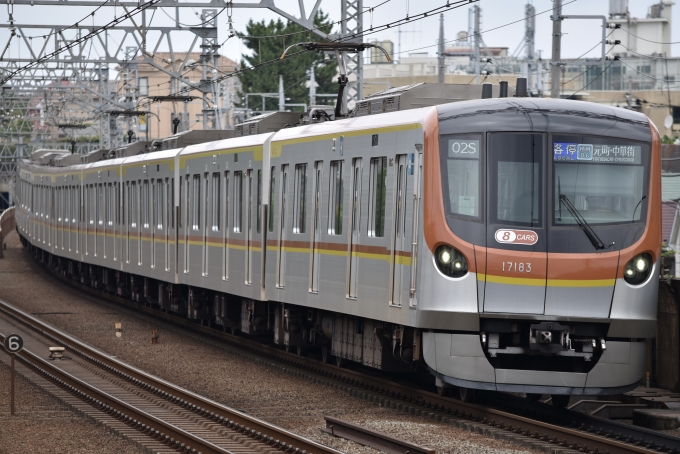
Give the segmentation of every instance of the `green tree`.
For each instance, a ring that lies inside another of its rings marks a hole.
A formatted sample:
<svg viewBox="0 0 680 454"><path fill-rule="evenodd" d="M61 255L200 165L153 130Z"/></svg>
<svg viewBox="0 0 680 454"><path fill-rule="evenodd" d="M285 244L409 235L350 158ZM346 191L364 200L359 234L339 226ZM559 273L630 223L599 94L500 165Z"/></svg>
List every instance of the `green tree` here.
<svg viewBox="0 0 680 454"><path fill-rule="evenodd" d="M253 71L246 71L238 75L242 88L239 97L241 107L245 106L245 93L277 93L279 89L279 75L283 75L286 103L305 103L309 106L309 89L306 83L309 79L309 69L314 66L318 93L337 93L337 84L334 77L337 72L337 66L335 58L326 61L322 52L306 52L260 68ZM249 68L266 61L279 59L286 48L295 43L322 40L318 35L290 21L284 24L282 20L270 21L267 25L264 20L255 23L252 19L246 24L246 34L239 33L246 47L252 51L252 55L241 57ZM314 20L315 27L326 33L330 33L332 27L327 14L319 11ZM266 110L278 110L278 96L266 100ZM249 99L249 107L261 107L261 98L252 96ZM335 98L317 98L317 104L326 103L331 104L335 103ZM303 49L294 48L289 51L289 55Z"/></svg>

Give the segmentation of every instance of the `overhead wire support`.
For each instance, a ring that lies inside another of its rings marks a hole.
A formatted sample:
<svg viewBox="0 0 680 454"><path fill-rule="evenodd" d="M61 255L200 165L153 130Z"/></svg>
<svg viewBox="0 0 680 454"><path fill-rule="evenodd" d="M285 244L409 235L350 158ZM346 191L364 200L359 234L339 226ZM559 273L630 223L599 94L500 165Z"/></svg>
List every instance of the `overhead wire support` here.
<svg viewBox="0 0 680 454"><path fill-rule="evenodd" d="M117 17L107 24L91 32L86 35L74 40L50 53L43 56L11 72L0 81L0 85L3 85L14 76L25 70L35 66L58 55L63 52L72 48L98 35L121 22L128 19L133 16L162 1L163 0L149 0L148 2L136 7L136 8L122 16Z"/></svg>

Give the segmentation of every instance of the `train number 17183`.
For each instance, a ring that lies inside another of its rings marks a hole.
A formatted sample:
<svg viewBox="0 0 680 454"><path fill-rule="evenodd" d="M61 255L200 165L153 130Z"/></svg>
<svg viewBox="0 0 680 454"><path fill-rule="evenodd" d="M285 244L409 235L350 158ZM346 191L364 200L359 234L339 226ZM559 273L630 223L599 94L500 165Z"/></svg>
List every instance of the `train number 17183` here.
<svg viewBox="0 0 680 454"><path fill-rule="evenodd" d="M511 272L511 271L518 272L525 272L530 273L532 270L532 264L529 262L507 262L503 261L502 264L502 271L506 271Z"/></svg>

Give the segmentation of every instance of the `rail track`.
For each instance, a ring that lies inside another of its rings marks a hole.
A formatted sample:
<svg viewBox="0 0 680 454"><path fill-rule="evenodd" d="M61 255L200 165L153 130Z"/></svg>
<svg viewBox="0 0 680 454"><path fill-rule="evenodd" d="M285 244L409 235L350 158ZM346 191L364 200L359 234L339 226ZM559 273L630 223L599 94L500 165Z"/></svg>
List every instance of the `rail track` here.
<svg viewBox="0 0 680 454"><path fill-rule="evenodd" d="M335 450L217 403L153 376L109 356L20 310L0 300L0 341L11 331L21 332L25 341L25 349L16 355L16 359L22 364L72 395L144 434L168 448L184 453L223 454L246 450L254 452L328 453L339 454ZM44 358L49 346L62 346L66 348L67 360L49 360Z"/></svg>
<svg viewBox="0 0 680 454"><path fill-rule="evenodd" d="M399 383L359 371L342 368L314 359L283 351L279 348L202 325L169 313L165 313L129 300L105 293L61 276L52 269L41 264L46 271L64 285L95 297L99 303L103 299L119 308L123 306L137 313L141 312L191 332L185 335L194 336L205 342L216 342L220 345L227 345L252 355L282 364L289 372L293 367L296 375L305 375L315 381L334 383L344 383L353 395L396 410L418 414L459 426L473 426L473 430L489 434L500 430L514 433L521 437L533 439L538 443L589 453L680 453L680 438L646 429L525 400L501 393L493 393L492 399L482 397L483 404L473 404L442 396L417 384L411 383Z"/></svg>

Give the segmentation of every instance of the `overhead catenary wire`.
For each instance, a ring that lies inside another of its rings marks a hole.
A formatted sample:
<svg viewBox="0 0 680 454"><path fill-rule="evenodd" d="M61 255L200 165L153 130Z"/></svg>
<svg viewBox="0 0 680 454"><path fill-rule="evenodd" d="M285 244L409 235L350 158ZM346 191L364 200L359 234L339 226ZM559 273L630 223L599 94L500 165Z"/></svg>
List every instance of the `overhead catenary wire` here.
<svg viewBox="0 0 680 454"><path fill-rule="evenodd" d="M622 31L628 33L628 34L637 38L644 41L657 44L660 44L664 45L665 44L669 45L676 44L680 44L680 41L676 42L661 42L643 38L633 33L626 29L622 28L619 29Z"/></svg>
<svg viewBox="0 0 680 454"><path fill-rule="evenodd" d="M56 49L56 50L18 68L10 73L0 81L0 85L4 84L13 77L19 73L24 71L56 56L63 52L83 43L107 30L121 22L130 18L161 1L159 0L149 0L148 2L135 8L131 11L122 16L116 17L111 21L105 25L91 32L84 36Z"/></svg>
<svg viewBox="0 0 680 454"><path fill-rule="evenodd" d="M205 88L213 84L218 83L231 77L237 76L245 71L256 70L266 66L278 63L311 51L304 50L288 54L284 59L277 58L259 63L248 68L243 68L223 76L200 82L200 83L189 88L192 90ZM398 24L402 25L424 19L434 13L444 10L451 10L479 0L459 0L452 3L450 0L446 4L428 11L412 16L407 20L404 18L379 26L384 29L394 26L394 24ZM331 42L341 43L353 39L377 32L377 31L372 32L370 30L340 38ZM178 95L186 91L186 89L171 93L171 95ZM148 106L152 102L148 102L140 106ZM158 85L166 85L171 83L169 81ZM578 0L571 0L573 2Z"/></svg>
<svg viewBox="0 0 680 454"><path fill-rule="evenodd" d="M582 88L568 96L567 99L574 99L571 97L573 97L578 93L584 90L603 75L609 68L614 62L614 60L602 70L598 76L593 79L587 84L582 87Z"/></svg>
<svg viewBox="0 0 680 454"><path fill-rule="evenodd" d="M479 35L500 29L520 22L524 22L528 18L535 17L553 11L553 7L530 16L526 16L521 19L516 20L487 30L481 31L477 34ZM408 52L413 52L413 51L426 49L438 46L438 43L432 45L424 46L394 53L397 55ZM467 39L457 39L448 40L444 41L445 44L455 42L464 41ZM575 2L579 0L572 0L568 2L562 4L562 7Z"/></svg>
<svg viewBox="0 0 680 454"><path fill-rule="evenodd" d="M85 21L88 17L92 16L94 18L95 13L109 2L109 0L106 0L101 4L93 11L79 21L69 26L59 30L53 33L49 33L46 35L40 35L26 36L26 38L39 38L41 37L46 39L56 34L61 33L66 30L77 28L81 22Z"/></svg>

